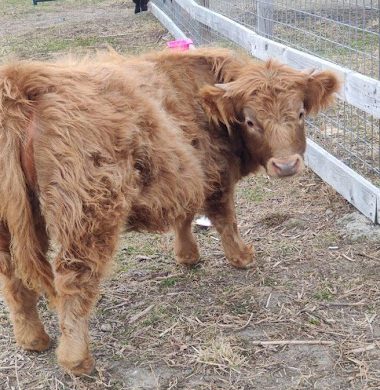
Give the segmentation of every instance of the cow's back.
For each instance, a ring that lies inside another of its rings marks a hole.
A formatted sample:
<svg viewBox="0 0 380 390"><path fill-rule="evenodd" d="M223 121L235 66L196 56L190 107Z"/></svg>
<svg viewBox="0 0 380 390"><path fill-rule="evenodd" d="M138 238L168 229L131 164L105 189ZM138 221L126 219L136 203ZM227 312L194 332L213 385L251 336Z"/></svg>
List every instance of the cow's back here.
<svg viewBox="0 0 380 390"><path fill-rule="evenodd" d="M161 52L126 60L123 65L126 73L133 76L140 89L147 97L152 98L158 104L160 108L175 126L172 125L172 130L180 131L180 135L191 148L193 158L197 160L201 166L205 179L204 187L206 196L210 196L222 186L227 179L221 177L227 172L234 168L234 157L227 131L211 122L204 110L200 93L202 87L219 82L213 64L214 56L223 56L227 53L223 50L215 50L215 54L211 51L210 58L181 53ZM200 49L198 53L203 53ZM171 137L168 132L167 137Z"/></svg>

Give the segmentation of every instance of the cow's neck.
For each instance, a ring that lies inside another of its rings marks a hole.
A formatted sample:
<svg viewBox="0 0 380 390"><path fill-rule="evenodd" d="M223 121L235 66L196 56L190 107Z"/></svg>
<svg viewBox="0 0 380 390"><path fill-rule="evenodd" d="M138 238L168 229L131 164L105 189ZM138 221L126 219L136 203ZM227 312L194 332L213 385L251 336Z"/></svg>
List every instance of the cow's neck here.
<svg viewBox="0 0 380 390"><path fill-rule="evenodd" d="M240 173L242 177L246 176L256 171L260 165L259 162L247 147L241 130L238 126L234 126L236 127L232 127L231 132L230 141L232 145L232 149L235 156L238 160L239 167Z"/></svg>

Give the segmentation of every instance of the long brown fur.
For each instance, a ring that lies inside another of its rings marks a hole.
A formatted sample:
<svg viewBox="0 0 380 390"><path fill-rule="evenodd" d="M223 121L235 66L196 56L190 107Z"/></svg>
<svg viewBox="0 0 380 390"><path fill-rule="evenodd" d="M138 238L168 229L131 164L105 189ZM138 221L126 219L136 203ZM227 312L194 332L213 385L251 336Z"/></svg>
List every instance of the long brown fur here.
<svg viewBox="0 0 380 390"><path fill-rule="evenodd" d="M207 48L189 52L165 52L125 58L113 52L82 60L65 60L55 63L24 61L0 66L0 272L4 293L10 310L17 342L26 349L44 350L50 343L36 312L37 293L46 293L55 305L59 316L62 335L57 352L58 360L66 369L78 374L90 372L94 364L88 347L88 318L97 296L99 285L117 245L119 233L123 229L162 232L172 228L175 232L175 252L178 263L193 264L199 260L199 251L190 227L195 213L202 212L209 216L220 235L226 256L232 265L243 268L252 264L254 259L253 248L243 243L238 232L233 197L235 184L244 176L263 166L275 177L297 173L302 167L302 155L305 149L303 111L314 113L329 105L340 84L332 73L324 72L313 75L296 71L272 61L262 65L228 50ZM46 257L50 241L59 249L52 266Z"/></svg>

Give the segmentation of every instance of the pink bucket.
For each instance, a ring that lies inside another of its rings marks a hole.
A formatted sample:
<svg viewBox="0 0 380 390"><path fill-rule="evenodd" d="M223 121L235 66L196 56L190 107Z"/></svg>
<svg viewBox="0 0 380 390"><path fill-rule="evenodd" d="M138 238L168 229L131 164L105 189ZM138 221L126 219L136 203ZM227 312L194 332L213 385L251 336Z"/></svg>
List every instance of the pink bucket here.
<svg viewBox="0 0 380 390"><path fill-rule="evenodd" d="M194 44L192 43L194 42L190 39L180 39L168 42L167 41L167 46L171 49L173 49L183 51L189 50L190 45Z"/></svg>

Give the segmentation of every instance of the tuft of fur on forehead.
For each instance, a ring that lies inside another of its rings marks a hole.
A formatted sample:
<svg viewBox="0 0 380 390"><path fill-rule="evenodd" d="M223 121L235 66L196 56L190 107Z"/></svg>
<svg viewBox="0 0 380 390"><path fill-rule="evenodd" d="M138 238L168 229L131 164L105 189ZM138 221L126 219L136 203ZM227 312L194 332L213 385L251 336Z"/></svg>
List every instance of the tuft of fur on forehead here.
<svg viewBox="0 0 380 390"><path fill-rule="evenodd" d="M248 63L237 71L231 81L231 87L226 92L226 96L231 97L240 97L243 99L248 99L255 95L259 94L263 97L267 96L272 98L281 94L292 94L295 92L305 91L308 83L308 78L304 73L291 68L272 59L262 63ZM335 89L338 90L338 85Z"/></svg>

